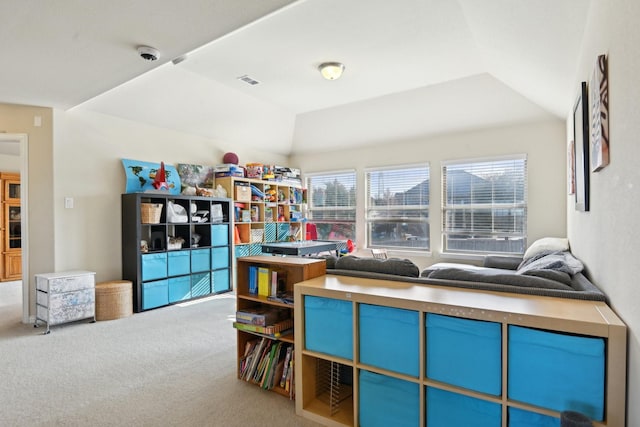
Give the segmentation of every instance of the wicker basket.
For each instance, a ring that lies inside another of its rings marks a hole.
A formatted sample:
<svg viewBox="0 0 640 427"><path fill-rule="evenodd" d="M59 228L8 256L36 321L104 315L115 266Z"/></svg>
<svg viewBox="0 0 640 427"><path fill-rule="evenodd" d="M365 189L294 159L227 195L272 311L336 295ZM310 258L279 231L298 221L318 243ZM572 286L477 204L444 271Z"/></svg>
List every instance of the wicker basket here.
<svg viewBox="0 0 640 427"><path fill-rule="evenodd" d="M146 203L141 203L141 222L145 224L158 224L160 221L162 210L162 204Z"/></svg>
<svg viewBox="0 0 640 427"><path fill-rule="evenodd" d="M131 316L133 307L132 298L132 282L124 280L118 280L114 281L96 283L95 290L96 301L95 312L96 320L112 320L121 318Z"/></svg>

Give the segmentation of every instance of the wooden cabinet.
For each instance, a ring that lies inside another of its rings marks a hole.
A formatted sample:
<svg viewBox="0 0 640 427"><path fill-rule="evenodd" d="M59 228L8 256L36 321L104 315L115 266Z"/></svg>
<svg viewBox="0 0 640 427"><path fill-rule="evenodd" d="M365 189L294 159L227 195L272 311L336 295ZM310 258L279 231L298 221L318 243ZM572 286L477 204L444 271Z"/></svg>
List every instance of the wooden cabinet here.
<svg viewBox="0 0 640 427"><path fill-rule="evenodd" d="M123 279L133 282L133 311L138 312L232 290L232 271L231 228L229 222L231 200L226 198L218 198L140 193L122 194L122 263Z"/></svg>
<svg viewBox="0 0 640 427"><path fill-rule="evenodd" d="M20 178L19 174L11 173L0 173L0 177L2 196L2 212L1 216L2 248L0 266L2 273L0 277L0 281L21 280L22 276L21 229L21 210L20 187Z"/></svg>
<svg viewBox="0 0 640 427"><path fill-rule="evenodd" d="M285 324L288 319L291 327L294 315L292 300L285 302L286 298L277 299L251 292L250 285L252 273L250 269L265 269L270 273L275 270L284 280L280 283L279 294L293 295L295 283L324 275L326 271L326 262L323 260L299 257L259 256L238 257L236 269L237 275L237 312L264 311L271 309L279 311L278 323ZM284 348L291 347L291 352L296 353L293 347L294 339L293 330L289 328L281 333L266 334L237 328L238 370L238 378L259 383L247 375L247 357L246 350L263 339L268 340L266 345L271 346L280 342L284 344ZM291 388L280 387L279 382L273 387L264 387L283 395L294 397L295 391Z"/></svg>
<svg viewBox="0 0 640 427"><path fill-rule="evenodd" d="M237 257L262 254L261 244L268 242L299 240L305 240L304 229L302 219L303 193L301 185L286 184L281 182L237 177L216 178L216 185L221 185L234 202L233 224L238 235L234 238L235 253Z"/></svg>
<svg viewBox="0 0 640 427"><path fill-rule="evenodd" d="M346 426L369 425L412 425L416 426L465 425L481 426L558 425L561 412L567 410L584 413L598 426L625 426L627 332L624 324L605 303L515 294L486 292L344 276L327 275L295 285L296 413L325 425Z"/></svg>

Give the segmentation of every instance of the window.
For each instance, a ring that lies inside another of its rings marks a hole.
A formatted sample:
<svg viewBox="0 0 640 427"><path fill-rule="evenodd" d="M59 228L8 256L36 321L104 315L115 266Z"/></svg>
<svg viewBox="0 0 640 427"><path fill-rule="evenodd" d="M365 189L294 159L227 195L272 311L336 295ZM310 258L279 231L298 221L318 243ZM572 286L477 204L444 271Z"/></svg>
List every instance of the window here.
<svg viewBox="0 0 640 427"><path fill-rule="evenodd" d="M321 240L355 240L356 194L356 171L330 172L307 175L308 203L308 221L316 226L317 238Z"/></svg>
<svg viewBox="0 0 640 427"><path fill-rule="evenodd" d="M366 172L366 224L367 242L369 247L404 248L425 251L429 251L429 188L430 180L428 163L421 165L398 168L371 169Z"/></svg>
<svg viewBox="0 0 640 427"><path fill-rule="evenodd" d="M476 253L496 253L523 254L526 247L527 211L526 155L509 158L475 161L445 162L442 167L443 187L443 243L445 252Z"/></svg>

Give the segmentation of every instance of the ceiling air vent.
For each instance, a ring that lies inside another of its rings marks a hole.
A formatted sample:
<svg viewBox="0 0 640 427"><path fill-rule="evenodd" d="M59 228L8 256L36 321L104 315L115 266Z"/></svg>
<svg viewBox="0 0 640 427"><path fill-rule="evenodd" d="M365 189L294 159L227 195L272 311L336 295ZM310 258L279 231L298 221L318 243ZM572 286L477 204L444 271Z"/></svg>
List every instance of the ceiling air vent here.
<svg viewBox="0 0 640 427"><path fill-rule="evenodd" d="M238 77L238 79L250 85L255 85L259 84L259 81L255 80L247 75L243 75L243 76Z"/></svg>

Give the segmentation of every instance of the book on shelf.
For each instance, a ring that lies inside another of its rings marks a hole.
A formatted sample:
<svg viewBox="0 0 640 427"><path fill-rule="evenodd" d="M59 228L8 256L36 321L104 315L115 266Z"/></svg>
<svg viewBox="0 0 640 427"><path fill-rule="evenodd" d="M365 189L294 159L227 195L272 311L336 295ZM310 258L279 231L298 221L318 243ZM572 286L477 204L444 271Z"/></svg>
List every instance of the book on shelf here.
<svg viewBox="0 0 640 427"><path fill-rule="evenodd" d="M265 344L269 341L267 338L262 338L253 341L246 353L244 362L241 366L241 373L240 378L249 381L253 374L258 363L259 359L258 355L261 354Z"/></svg>
<svg viewBox="0 0 640 427"><path fill-rule="evenodd" d="M289 368L289 364L291 357L292 350L292 346L289 346L287 349L283 365L283 369L282 374L280 378L280 387L284 388L287 378Z"/></svg>
<svg viewBox="0 0 640 427"><path fill-rule="evenodd" d="M240 373L239 377L244 380L255 383L262 388L269 390L275 387L284 387L282 380L283 374L285 367L290 371L292 368L293 348L293 344L276 341L265 338L261 338L247 342L245 349L245 353L239 364ZM287 386L291 396L291 388L290 375L287 375L289 382Z"/></svg>
<svg viewBox="0 0 640 427"><path fill-rule="evenodd" d="M275 342L277 343L272 343L268 358L266 359L264 371L260 381L260 385L262 388L269 389L270 379L273 373L274 366L274 362L276 359L276 355L279 354L280 348L282 344L281 342Z"/></svg>
<svg viewBox="0 0 640 427"><path fill-rule="evenodd" d="M294 354L295 350L292 348L292 354L289 363L289 368L287 373L287 377L285 381L285 389L289 394L290 399L294 399L295 395L294 368Z"/></svg>
<svg viewBox="0 0 640 427"><path fill-rule="evenodd" d="M247 308L236 310L236 322L242 323L263 326L271 325L284 318L288 317L289 312L285 309L275 307L263 306L261 307Z"/></svg>
<svg viewBox="0 0 640 427"><path fill-rule="evenodd" d="M262 326L243 323L237 322L233 322L233 327L239 330L267 335L274 338L278 338L290 331L293 327L293 319L286 319L275 323L272 325Z"/></svg>
<svg viewBox="0 0 640 427"><path fill-rule="evenodd" d="M256 266L249 266L248 270L249 274L249 285L248 289L250 294L257 294L258 292L258 267Z"/></svg>
<svg viewBox="0 0 640 427"><path fill-rule="evenodd" d="M270 289L270 273L269 268L263 267L258 267L258 295L268 297Z"/></svg>
<svg viewBox="0 0 640 427"><path fill-rule="evenodd" d="M294 298L293 293L288 292L284 291L286 292L280 292L276 295L269 295L268 300L282 303L292 305L294 304Z"/></svg>
<svg viewBox="0 0 640 427"><path fill-rule="evenodd" d="M284 291L286 289L287 275L286 270L279 268L271 268L271 284L269 296L276 296L280 292Z"/></svg>

